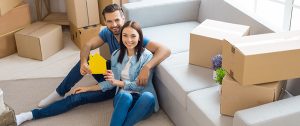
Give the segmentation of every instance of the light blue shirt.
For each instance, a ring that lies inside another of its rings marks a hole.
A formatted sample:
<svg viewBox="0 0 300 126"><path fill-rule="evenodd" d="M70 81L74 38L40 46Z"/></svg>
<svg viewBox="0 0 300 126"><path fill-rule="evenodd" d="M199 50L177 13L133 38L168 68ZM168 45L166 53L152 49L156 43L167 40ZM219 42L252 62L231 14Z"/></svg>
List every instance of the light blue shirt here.
<svg viewBox="0 0 300 126"><path fill-rule="evenodd" d="M149 62L153 56L153 55L149 50L145 49L140 58L136 63L137 57L135 54L132 58L130 62L129 74L130 80L127 81L123 81L125 82L123 89L129 91L133 91L142 93L145 92L149 92L153 94L155 98L155 111L156 113L159 109L159 106L156 93L152 82L153 75L153 71L151 69L150 74L148 80L148 82L146 86L138 86L136 82L137 82L137 77L139 74L143 66ZM120 52L118 48L118 50L114 51L111 58L111 67L113 74L114 72L114 77L116 80L120 80L121 78L121 72L124 68L129 59L128 58L127 54L126 52L123 60L121 65L118 61L117 62ZM99 83L101 90L105 92L105 91L113 88L116 86L111 85L108 81L103 81Z"/></svg>

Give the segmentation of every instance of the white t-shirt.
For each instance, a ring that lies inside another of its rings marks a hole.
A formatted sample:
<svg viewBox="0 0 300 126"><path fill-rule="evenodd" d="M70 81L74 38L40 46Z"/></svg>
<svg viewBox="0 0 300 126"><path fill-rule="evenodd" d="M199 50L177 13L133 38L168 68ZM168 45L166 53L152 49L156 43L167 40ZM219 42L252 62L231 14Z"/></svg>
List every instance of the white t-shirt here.
<svg viewBox="0 0 300 126"><path fill-rule="evenodd" d="M121 72L121 80L123 81L127 80L125 81L130 81L129 70L131 65L130 62L131 62L132 56L129 56L128 59L129 59L124 68ZM137 93L139 92L124 90L123 88L120 90L130 93Z"/></svg>

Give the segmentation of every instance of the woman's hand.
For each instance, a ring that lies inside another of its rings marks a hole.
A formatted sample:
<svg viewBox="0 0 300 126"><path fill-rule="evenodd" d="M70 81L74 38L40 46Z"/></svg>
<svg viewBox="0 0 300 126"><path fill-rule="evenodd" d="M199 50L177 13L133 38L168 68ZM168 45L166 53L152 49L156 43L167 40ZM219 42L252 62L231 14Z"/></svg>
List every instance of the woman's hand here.
<svg viewBox="0 0 300 126"><path fill-rule="evenodd" d="M107 81L113 85L114 85L116 80L114 79L114 75L112 71L113 70L106 70L108 71L104 74L103 74L106 81Z"/></svg>
<svg viewBox="0 0 300 126"><path fill-rule="evenodd" d="M124 86L124 82L119 80L116 80L114 77L114 75L112 71L111 70L107 70L107 71L104 75L105 80L112 84L112 85L122 87Z"/></svg>

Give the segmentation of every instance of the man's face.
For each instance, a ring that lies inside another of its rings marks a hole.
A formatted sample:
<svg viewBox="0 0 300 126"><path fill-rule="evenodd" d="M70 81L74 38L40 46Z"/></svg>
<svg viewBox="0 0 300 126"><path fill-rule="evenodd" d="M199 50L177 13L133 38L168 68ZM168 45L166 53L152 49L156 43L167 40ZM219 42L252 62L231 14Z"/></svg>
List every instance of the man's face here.
<svg viewBox="0 0 300 126"><path fill-rule="evenodd" d="M108 28L111 32L113 32L114 35L119 35L121 31L122 26L123 26L125 21L125 17L122 15L120 11L115 11L111 13L106 13L105 16L105 21Z"/></svg>

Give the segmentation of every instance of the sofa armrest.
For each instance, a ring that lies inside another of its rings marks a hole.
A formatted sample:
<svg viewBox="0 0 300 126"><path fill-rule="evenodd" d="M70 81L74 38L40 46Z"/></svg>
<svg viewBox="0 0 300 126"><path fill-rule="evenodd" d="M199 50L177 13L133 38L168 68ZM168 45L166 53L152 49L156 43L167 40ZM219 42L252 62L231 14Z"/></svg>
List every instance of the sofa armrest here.
<svg viewBox="0 0 300 126"><path fill-rule="evenodd" d="M134 20L139 22L143 28L148 27L175 23L187 21L197 21L199 12L200 4L200 0L165 0L157 1L159 0L150 1L146 0L148 1L143 1L124 4L123 7L126 17L127 20Z"/></svg>
<svg viewBox="0 0 300 126"><path fill-rule="evenodd" d="M270 103L252 108L239 111L235 113L233 122L233 126L297 126L299 125L300 109L300 96L296 96L291 98L285 99L271 103Z"/></svg>

